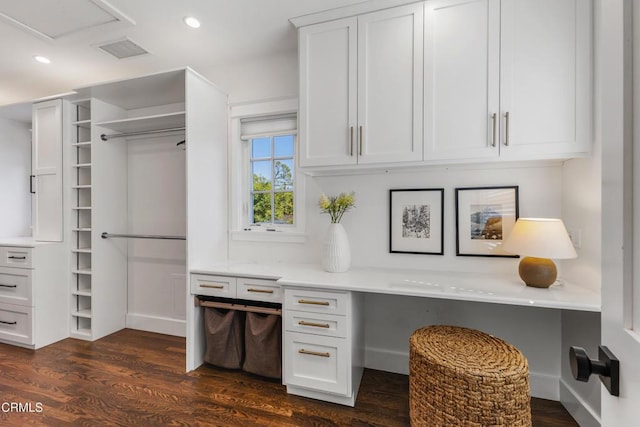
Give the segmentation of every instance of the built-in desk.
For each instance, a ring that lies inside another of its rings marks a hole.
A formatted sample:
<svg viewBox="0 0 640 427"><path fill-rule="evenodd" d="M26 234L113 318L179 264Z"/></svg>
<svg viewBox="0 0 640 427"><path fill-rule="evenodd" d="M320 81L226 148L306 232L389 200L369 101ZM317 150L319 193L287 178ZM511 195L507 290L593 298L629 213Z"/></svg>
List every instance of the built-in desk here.
<svg viewBox="0 0 640 427"><path fill-rule="evenodd" d="M407 296L575 311L600 312L600 294L575 284L561 280L548 289L526 287L517 276L498 276L489 274L367 268L354 268L345 273L329 273L314 265L231 263L217 265L209 270L195 270L190 273L275 280L284 288L283 309L283 381L289 393L350 405L354 405L364 365L364 330L362 296L368 294Z"/></svg>

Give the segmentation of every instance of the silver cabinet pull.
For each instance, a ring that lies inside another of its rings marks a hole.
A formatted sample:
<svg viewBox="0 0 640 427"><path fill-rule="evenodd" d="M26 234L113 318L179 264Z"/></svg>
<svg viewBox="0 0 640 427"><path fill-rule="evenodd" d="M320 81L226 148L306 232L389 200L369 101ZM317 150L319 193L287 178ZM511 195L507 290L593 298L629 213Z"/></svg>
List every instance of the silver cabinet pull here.
<svg viewBox="0 0 640 427"><path fill-rule="evenodd" d="M303 321L299 321L298 324L303 326L307 326L323 328L330 328L330 325L327 323L318 323Z"/></svg>
<svg viewBox="0 0 640 427"><path fill-rule="evenodd" d="M509 133L510 135L509 124L510 114L511 113L507 112L505 114L505 133L506 133L505 137L505 141L504 145L507 146L509 146Z"/></svg>
<svg viewBox="0 0 640 427"><path fill-rule="evenodd" d="M494 147L496 146L497 123L497 114L495 113L493 113L491 117L492 121L492 139L491 146Z"/></svg>
<svg viewBox="0 0 640 427"><path fill-rule="evenodd" d="M360 126L359 129L359 156L362 156L363 154L363 135L364 131L363 130L363 126Z"/></svg>
<svg viewBox="0 0 640 427"><path fill-rule="evenodd" d="M263 289L249 288L248 287L247 292L262 293L273 294L274 292L273 290L269 289Z"/></svg>
<svg viewBox="0 0 640 427"><path fill-rule="evenodd" d="M223 289L225 287L222 285L211 285L201 284L200 287L205 288L219 289Z"/></svg>
<svg viewBox="0 0 640 427"><path fill-rule="evenodd" d="M17 288L17 285L16 285L0 284L0 287L13 288Z"/></svg>
<svg viewBox="0 0 640 427"><path fill-rule="evenodd" d="M0 323L10 325L15 325L18 323L15 321L11 322L3 321L0 320Z"/></svg>
<svg viewBox="0 0 640 427"><path fill-rule="evenodd" d="M299 302L297 303L302 304L319 305L324 306L328 306L331 304L327 301L320 301L306 300L302 299L297 301Z"/></svg>
<svg viewBox="0 0 640 427"><path fill-rule="evenodd" d="M330 353L326 352L321 352L309 351L304 349L300 349L298 352L298 353L303 354L315 356L330 358Z"/></svg>
<svg viewBox="0 0 640 427"><path fill-rule="evenodd" d="M352 125L350 128L349 148L350 157L351 156L353 156L353 144L354 128Z"/></svg>

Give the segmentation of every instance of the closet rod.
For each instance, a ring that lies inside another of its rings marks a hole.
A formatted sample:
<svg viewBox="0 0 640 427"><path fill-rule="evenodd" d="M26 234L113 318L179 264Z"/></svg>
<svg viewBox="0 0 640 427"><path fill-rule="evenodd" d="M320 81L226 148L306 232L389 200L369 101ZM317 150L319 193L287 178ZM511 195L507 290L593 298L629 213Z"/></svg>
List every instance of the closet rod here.
<svg viewBox="0 0 640 427"><path fill-rule="evenodd" d="M187 128L184 127L175 127L177 128L172 128L153 130L133 132L128 133L114 134L108 135L102 133L100 137L102 141L107 141L108 139L115 138L134 136L150 134L183 131Z"/></svg>
<svg viewBox="0 0 640 427"><path fill-rule="evenodd" d="M186 237L182 236L177 236L155 235L128 234L115 234L104 232L100 235L103 239L112 238L130 238L153 239L176 240L186 240Z"/></svg>

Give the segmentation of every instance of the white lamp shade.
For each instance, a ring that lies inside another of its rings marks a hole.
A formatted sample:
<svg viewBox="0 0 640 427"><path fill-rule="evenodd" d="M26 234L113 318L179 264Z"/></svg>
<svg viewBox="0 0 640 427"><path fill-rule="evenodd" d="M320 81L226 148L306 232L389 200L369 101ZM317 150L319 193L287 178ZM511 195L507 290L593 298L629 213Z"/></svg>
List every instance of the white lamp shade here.
<svg viewBox="0 0 640 427"><path fill-rule="evenodd" d="M541 258L563 259L576 258L576 253L562 220L549 218L520 218L516 222L511 232L502 245L502 249L511 253L525 256Z"/></svg>

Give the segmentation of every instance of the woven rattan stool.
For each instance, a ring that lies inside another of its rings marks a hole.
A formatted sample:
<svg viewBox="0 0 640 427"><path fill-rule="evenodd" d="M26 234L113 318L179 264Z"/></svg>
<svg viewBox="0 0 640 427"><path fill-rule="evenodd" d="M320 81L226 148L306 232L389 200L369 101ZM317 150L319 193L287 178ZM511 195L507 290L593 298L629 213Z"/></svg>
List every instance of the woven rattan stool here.
<svg viewBox="0 0 640 427"><path fill-rule="evenodd" d="M518 349L502 340L472 329L449 326L429 326L415 331L410 338L410 388L409 393L411 426L531 426L530 393L528 365L527 360Z"/></svg>

